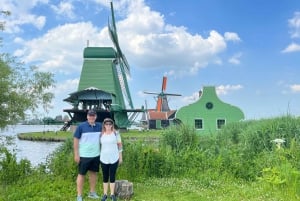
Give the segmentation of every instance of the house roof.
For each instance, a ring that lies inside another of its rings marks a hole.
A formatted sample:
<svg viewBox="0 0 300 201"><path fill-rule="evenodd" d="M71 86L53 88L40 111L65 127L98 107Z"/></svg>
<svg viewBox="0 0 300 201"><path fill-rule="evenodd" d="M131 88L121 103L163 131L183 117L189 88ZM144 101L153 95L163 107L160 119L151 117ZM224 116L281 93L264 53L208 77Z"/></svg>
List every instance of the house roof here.
<svg viewBox="0 0 300 201"><path fill-rule="evenodd" d="M152 110L148 110L148 119L151 120L166 120L170 119L170 118L176 111L177 110L172 110L165 112L157 111L154 109Z"/></svg>
<svg viewBox="0 0 300 201"><path fill-rule="evenodd" d="M102 48L96 47L88 47L84 49L83 56L85 58L101 58L105 59L112 58L110 59L116 58L116 53L112 47L100 47Z"/></svg>
<svg viewBox="0 0 300 201"><path fill-rule="evenodd" d="M113 95L115 94L109 93L107 92L94 87L90 87L83 90L72 93L70 95L68 98L64 99L64 101L71 102L75 102L83 100L111 100Z"/></svg>

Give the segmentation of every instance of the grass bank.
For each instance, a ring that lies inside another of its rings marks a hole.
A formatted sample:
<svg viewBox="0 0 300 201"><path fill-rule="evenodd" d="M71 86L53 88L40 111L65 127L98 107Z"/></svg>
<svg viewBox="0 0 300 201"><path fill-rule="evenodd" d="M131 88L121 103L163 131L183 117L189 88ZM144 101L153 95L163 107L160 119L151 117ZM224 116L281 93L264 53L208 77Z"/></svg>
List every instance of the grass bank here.
<svg viewBox="0 0 300 201"><path fill-rule="evenodd" d="M38 132L20 133L17 135L18 139L22 140L37 141L65 141L65 140L73 137L73 132L69 131L41 131L43 132ZM142 140L145 141L150 141L148 142L154 141L154 142L158 140L162 131L160 130L141 131L137 130L129 130L121 133L122 137L123 138L132 141Z"/></svg>
<svg viewBox="0 0 300 201"><path fill-rule="evenodd" d="M59 131L45 131L41 132L36 132L24 133L20 133L17 135L18 139L22 140L37 141L64 141L67 139L72 137L72 133L71 132Z"/></svg>

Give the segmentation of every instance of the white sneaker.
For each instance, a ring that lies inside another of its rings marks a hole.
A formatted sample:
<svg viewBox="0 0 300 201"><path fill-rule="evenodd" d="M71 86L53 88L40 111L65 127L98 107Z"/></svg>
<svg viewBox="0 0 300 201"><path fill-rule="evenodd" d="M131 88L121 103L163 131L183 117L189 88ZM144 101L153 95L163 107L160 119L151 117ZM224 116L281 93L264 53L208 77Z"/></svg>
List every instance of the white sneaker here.
<svg viewBox="0 0 300 201"><path fill-rule="evenodd" d="M99 199L100 198L97 194L96 192L90 192L88 195L89 198L95 199Z"/></svg>
<svg viewBox="0 0 300 201"><path fill-rule="evenodd" d="M83 201L83 200L82 196L77 196L77 201Z"/></svg>

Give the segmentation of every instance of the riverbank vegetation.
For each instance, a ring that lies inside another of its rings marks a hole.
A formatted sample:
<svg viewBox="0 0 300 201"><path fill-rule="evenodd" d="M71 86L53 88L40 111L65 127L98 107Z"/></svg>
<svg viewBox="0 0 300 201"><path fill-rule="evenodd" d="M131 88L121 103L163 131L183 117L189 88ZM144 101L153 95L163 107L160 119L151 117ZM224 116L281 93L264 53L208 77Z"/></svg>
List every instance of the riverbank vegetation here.
<svg viewBox="0 0 300 201"><path fill-rule="evenodd" d="M22 140L37 141L64 141L68 139L68 138L72 138L72 134L71 132L61 131L44 131L42 132L38 132L24 133L20 133L17 135L18 139Z"/></svg>
<svg viewBox="0 0 300 201"><path fill-rule="evenodd" d="M64 141L70 138L73 138L73 132L69 131L59 131L47 130L49 131L36 132L24 133L20 133L17 135L20 140L39 141ZM134 130L130 130L126 131L122 131L122 137L129 140L134 141L158 141L161 136L161 131L159 130L144 131Z"/></svg>
<svg viewBox="0 0 300 201"><path fill-rule="evenodd" d="M205 201L239 201L243 200L260 201L291 201L300 199L300 119L292 116L285 116L276 118L240 122L226 125L220 132L200 136L192 129L185 126L173 127L159 132L159 140L154 143L149 143L144 140L130 140L124 137L124 162L119 168L117 178L131 181L134 185L134 194L131 201L171 201L175 200L184 201L190 200ZM39 201L43 200L62 201L75 200L76 190L75 180L77 173L76 165L73 160L72 138L68 138L45 162L45 163L33 168L28 160L17 161L14 153L8 152L5 148L1 148L0 154L0 200L10 201L21 200ZM98 192L101 193L101 175L99 175ZM85 192L88 193L88 182L85 182Z"/></svg>

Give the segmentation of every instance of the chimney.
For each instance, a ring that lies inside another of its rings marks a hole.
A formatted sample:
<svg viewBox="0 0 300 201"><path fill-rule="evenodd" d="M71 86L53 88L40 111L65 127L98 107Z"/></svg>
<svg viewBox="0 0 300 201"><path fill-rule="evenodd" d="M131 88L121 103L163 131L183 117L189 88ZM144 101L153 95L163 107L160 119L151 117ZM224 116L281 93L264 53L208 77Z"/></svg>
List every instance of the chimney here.
<svg viewBox="0 0 300 201"><path fill-rule="evenodd" d="M199 90L199 98L200 98L202 94L202 90Z"/></svg>

